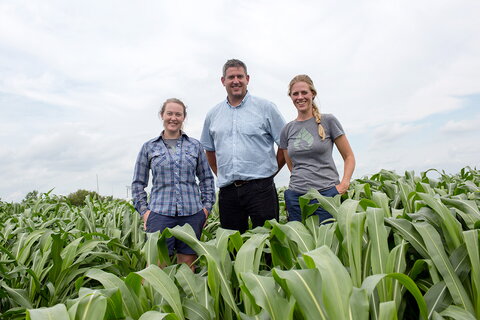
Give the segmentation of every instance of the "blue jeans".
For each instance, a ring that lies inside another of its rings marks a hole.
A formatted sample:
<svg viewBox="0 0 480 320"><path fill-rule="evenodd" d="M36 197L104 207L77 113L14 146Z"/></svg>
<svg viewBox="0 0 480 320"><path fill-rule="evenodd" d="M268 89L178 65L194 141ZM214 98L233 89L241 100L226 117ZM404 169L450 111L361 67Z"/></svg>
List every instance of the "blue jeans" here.
<svg viewBox="0 0 480 320"><path fill-rule="evenodd" d="M151 212L146 223L147 227L146 232L154 232L158 231L162 232L166 228L172 228L176 226L181 226L187 223L190 224L195 232L197 239L200 239L202 231L206 218L203 208L194 215L184 216L169 216ZM196 252L183 242L173 237L171 237L166 240L170 256L172 256L175 252L183 254L196 254Z"/></svg>
<svg viewBox="0 0 480 320"><path fill-rule="evenodd" d="M304 195L304 193L299 193L289 189L284 191L284 197L288 214L288 221L302 221L301 210L299 204L299 197ZM321 207L317 207L319 208L313 213L319 216L319 222L332 218L331 214ZM335 186L334 187L321 191L320 190L320 194L327 197L333 197L339 193ZM318 203L317 199L314 199L309 202L309 204Z"/></svg>

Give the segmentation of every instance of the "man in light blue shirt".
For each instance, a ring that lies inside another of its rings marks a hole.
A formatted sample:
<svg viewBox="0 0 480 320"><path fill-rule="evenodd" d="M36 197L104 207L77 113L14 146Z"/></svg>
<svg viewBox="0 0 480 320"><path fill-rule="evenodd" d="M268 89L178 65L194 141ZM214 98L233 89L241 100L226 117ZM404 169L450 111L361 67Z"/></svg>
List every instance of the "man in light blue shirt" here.
<svg viewBox="0 0 480 320"><path fill-rule="evenodd" d="M232 59L225 63L221 80L227 91L227 99L218 104L207 114L202 132L201 141L206 151L207 158L212 170L217 176L220 189L219 198L220 221L223 228L238 230L244 233L248 228L248 217L252 222L252 227L262 226L266 220L278 218L278 202L276 190L272 177L282 168L285 162L282 151L275 155L274 142L278 146L280 142L280 133L284 125L285 121L275 105L270 101L250 95L247 89L249 78L246 65L240 60Z"/></svg>

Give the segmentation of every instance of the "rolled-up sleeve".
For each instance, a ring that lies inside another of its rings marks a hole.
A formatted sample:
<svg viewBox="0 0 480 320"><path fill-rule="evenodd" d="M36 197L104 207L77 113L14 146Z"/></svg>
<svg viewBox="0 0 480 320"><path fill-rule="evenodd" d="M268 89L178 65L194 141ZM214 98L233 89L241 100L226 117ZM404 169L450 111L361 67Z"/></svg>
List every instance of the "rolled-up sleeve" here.
<svg viewBox="0 0 480 320"><path fill-rule="evenodd" d="M148 184L149 176L149 163L146 144L144 144L141 149L137 157L135 166L133 179L132 186L132 194L134 206L137 211L142 215L149 209L147 199L147 194L145 190Z"/></svg>

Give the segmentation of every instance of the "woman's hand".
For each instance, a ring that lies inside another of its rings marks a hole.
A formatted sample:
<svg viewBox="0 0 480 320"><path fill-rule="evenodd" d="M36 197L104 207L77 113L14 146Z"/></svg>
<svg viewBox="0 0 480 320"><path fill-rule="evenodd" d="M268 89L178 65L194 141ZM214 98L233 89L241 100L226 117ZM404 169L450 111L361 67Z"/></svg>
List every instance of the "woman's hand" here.
<svg viewBox="0 0 480 320"><path fill-rule="evenodd" d="M342 182L338 185L336 185L336 188L339 193L339 194L343 195L348 190L350 183L348 182Z"/></svg>
<svg viewBox="0 0 480 320"><path fill-rule="evenodd" d="M204 229L207 224L207 222L209 214L208 210L205 208L203 208L203 209L205 216L206 220L205 218L205 223L204 223L203 227Z"/></svg>
<svg viewBox="0 0 480 320"><path fill-rule="evenodd" d="M147 210L143 216L143 223L144 221L143 225L145 232L147 229L147 224L146 226L148 218L151 212L150 210Z"/></svg>

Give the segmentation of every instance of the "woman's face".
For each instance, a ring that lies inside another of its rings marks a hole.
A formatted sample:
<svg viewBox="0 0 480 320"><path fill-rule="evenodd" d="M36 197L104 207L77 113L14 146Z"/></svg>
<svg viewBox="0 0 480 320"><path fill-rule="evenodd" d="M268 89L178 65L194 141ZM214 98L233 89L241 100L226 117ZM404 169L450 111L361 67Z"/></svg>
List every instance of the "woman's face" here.
<svg viewBox="0 0 480 320"><path fill-rule="evenodd" d="M305 113L312 112L312 109L314 96L308 84L304 82L297 82L292 85L290 92L290 97L293 103L297 109L299 113Z"/></svg>
<svg viewBox="0 0 480 320"><path fill-rule="evenodd" d="M166 103L165 109L162 115L163 124L166 131L173 132L179 132L185 119L184 111L183 106L177 103L173 102Z"/></svg>

